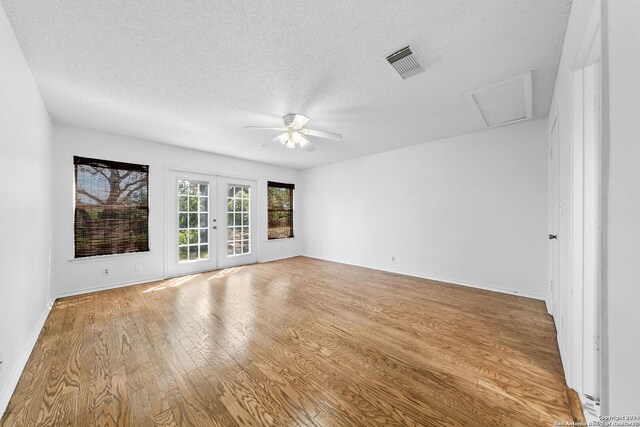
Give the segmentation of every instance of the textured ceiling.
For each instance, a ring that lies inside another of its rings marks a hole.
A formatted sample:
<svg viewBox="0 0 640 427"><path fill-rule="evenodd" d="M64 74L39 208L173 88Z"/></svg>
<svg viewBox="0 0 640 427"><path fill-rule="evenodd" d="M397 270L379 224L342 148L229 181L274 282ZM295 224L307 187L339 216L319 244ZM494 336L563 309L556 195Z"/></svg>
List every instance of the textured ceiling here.
<svg viewBox="0 0 640 427"><path fill-rule="evenodd" d="M371 0L364 2L337 0L310 1L112 0L1 0L54 121L300 169L482 129L464 98L464 93L533 70L533 117L547 116L569 14L570 0L481 0L399 1ZM278 145L263 149L262 143L276 135L270 131L244 130L245 125L280 126L282 115L292 112L304 114L312 118L307 127L343 133L344 141L315 140L316 152L295 152ZM384 57L408 44L418 46L428 70L403 82Z"/></svg>

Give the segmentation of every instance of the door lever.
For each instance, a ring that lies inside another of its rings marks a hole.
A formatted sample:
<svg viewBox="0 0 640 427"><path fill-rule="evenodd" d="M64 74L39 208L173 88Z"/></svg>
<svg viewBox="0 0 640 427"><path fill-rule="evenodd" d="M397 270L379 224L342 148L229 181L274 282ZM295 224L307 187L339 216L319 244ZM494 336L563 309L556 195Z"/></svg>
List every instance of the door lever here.
<svg viewBox="0 0 640 427"><path fill-rule="evenodd" d="M549 237L549 240L557 239L557 234L553 235L555 234L549 234L548 239Z"/></svg>

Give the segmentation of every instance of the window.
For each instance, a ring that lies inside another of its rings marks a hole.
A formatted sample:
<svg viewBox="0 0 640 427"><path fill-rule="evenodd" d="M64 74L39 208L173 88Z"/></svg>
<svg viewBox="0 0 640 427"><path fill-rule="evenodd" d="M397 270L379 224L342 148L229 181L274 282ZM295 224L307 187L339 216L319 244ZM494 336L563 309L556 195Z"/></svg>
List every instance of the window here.
<svg viewBox="0 0 640 427"><path fill-rule="evenodd" d="M250 186L246 185L228 184L227 209L227 256L249 254L251 250L250 233Z"/></svg>
<svg viewBox="0 0 640 427"><path fill-rule="evenodd" d="M209 236L208 218L209 208L209 182L179 179L178 182L178 262L192 261L197 260L205 260L209 258L208 244Z"/></svg>
<svg viewBox="0 0 640 427"><path fill-rule="evenodd" d="M74 233L75 258L149 251L148 238L148 166L79 157L74 156L75 182L75 210Z"/></svg>
<svg viewBox="0 0 640 427"><path fill-rule="evenodd" d="M293 198L294 184L288 184L273 182L268 182L268 239L273 239L290 238L294 237L293 220Z"/></svg>

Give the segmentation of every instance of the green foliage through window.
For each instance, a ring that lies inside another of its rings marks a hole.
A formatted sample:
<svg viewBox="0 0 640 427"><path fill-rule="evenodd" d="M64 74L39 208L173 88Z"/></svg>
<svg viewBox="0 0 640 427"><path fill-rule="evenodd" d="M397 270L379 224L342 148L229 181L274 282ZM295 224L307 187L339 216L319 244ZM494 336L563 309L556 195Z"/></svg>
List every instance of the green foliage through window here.
<svg viewBox="0 0 640 427"><path fill-rule="evenodd" d="M268 182L268 239L273 239L290 238L294 237L293 218L293 199L294 185L274 182Z"/></svg>
<svg viewBox="0 0 640 427"><path fill-rule="evenodd" d="M227 255L243 255L251 252L250 226L250 187L245 185L229 184L227 198Z"/></svg>
<svg viewBox="0 0 640 427"><path fill-rule="evenodd" d="M205 260L209 258L208 244L209 222L209 183L200 181L182 179L178 179L178 262Z"/></svg>

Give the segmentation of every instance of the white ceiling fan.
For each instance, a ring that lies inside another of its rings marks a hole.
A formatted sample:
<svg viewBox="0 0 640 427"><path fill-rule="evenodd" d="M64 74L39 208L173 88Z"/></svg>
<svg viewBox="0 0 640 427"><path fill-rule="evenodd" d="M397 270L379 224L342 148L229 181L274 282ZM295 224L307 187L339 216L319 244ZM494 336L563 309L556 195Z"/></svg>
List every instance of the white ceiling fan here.
<svg viewBox="0 0 640 427"><path fill-rule="evenodd" d="M304 127L309 120L309 118L301 114L292 113L283 116L284 127L274 127L246 126L247 129L264 129L281 131L282 133L273 139L262 145L266 147L277 141L286 147L292 149L310 151L316 150L307 137L310 136L334 140L341 140L343 136L337 133L308 129Z"/></svg>

